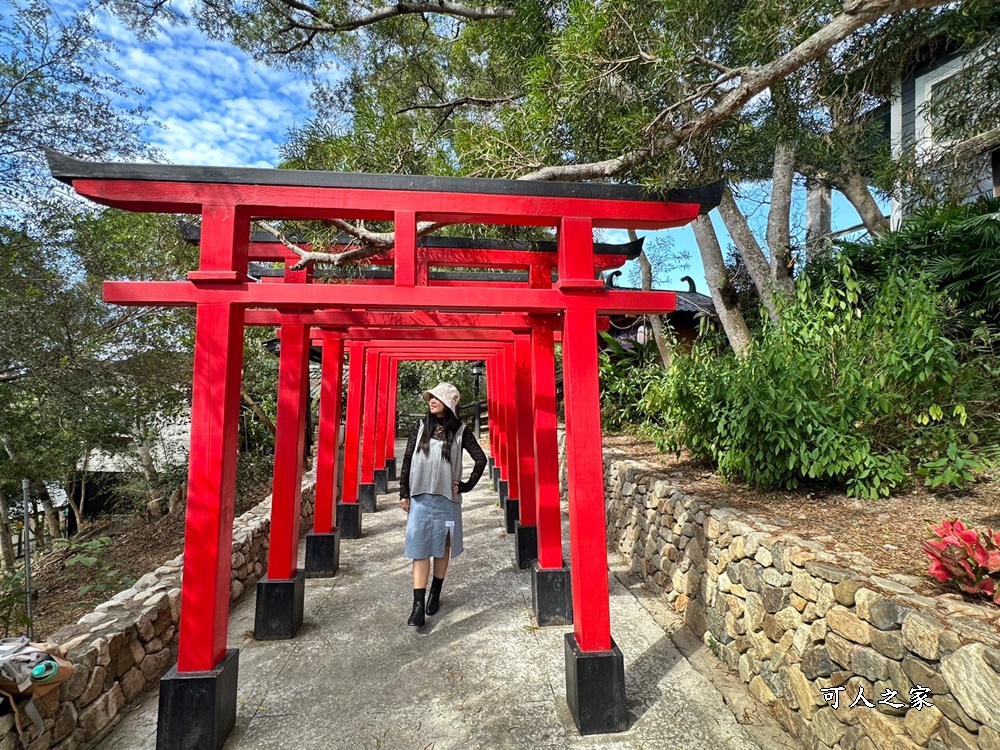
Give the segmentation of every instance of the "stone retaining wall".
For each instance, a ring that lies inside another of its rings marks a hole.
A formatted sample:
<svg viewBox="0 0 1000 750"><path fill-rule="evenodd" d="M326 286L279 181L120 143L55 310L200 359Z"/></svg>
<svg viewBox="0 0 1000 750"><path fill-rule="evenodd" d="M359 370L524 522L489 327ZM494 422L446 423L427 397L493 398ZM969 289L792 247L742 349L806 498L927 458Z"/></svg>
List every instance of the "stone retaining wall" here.
<svg viewBox="0 0 1000 750"><path fill-rule="evenodd" d="M920 596L913 589L922 579L904 575L874 576L874 562L858 553L834 552L818 541L798 538L784 530L782 520L748 516L734 509L687 494L666 474L623 456L605 452L605 487L609 548L620 553L651 590L663 596L721 661L739 676L758 700L769 706L783 727L807 748L855 750L1000 750L1000 609L968 602L959 595ZM860 701L852 708L861 688L872 709ZM910 704L920 694L934 706Z"/></svg>
<svg viewBox="0 0 1000 750"><path fill-rule="evenodd" d="M81 618L77 624L62 628L46 640L63 646L76 667L73 675L59 689L35 701L44 720L45 732L31 728L29 750L75 750L92 746L112 728L127 707L134 702L175 663L183 555L177 556ZM271 497L234 520L231 599L234 603L263 576L267 558ZM311 474L304 479L302 495L302 532L311 526L314 505L315 477ZM11 713L0 717L0 750L12 750L21 746Z"/></svg>

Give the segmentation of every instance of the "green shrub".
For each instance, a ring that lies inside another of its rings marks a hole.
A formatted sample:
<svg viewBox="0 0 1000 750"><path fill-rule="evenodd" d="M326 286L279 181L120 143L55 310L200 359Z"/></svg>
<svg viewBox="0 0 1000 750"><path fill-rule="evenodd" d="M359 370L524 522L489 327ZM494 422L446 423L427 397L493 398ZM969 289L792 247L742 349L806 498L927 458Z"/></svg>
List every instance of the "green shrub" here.
<svg viewBox="0 0 1000 750"><path fill-rule="evenodd" d="M649 387L661 377L663 372L655 342L651 340L643 345L633 339L627 340L625 347L606 332L600 332L607 347L599 353L599 375L601 390L602 426L608 430L619 431L640 425L647 420L648 416L640 404Z"/></svg>
<svg viewBox="0 0 1000 750"><path fill-rule="evenodd" d="M794 300L784 306L777 321L767 321L752 347L742 357L729 353L717 357L703 345L675 358L671 372L648 388L642 406L648 415L665 425L660 447L675 449L683 443L696 455L712 459L725 476L741 476L757 486L793 488L804 478L844 484L850 494L872 499L904 486L912 472L919 471L930 485L962 486L989 466L965 405L975 397L985 427L996 404L997 375L976 359L962 365L956 345L946 334L950 303L923 278L891 272L874 295L862 302L859 283L845 264L838 282L828 281L816 290L801 282Z"/></svg>

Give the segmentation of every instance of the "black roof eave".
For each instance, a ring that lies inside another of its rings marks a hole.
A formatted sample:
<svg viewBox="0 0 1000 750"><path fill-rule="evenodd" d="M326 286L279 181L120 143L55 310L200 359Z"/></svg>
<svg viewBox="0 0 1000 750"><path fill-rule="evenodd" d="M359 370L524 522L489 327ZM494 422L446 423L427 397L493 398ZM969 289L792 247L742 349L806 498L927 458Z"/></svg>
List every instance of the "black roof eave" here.
<svg viewBox="0 0 1000 750"><path fill-rule="evenodd" d="M149 181L288 186L488 194L590 199L621 200L699 204L704 213L720 203L724 180L694 188L672 189L663 194L654 194L638 186L604 183L538 181L359 173L230 167L172 165L83 161L46 147L45 151L52 177L69 184L75 179Z"/></svg>

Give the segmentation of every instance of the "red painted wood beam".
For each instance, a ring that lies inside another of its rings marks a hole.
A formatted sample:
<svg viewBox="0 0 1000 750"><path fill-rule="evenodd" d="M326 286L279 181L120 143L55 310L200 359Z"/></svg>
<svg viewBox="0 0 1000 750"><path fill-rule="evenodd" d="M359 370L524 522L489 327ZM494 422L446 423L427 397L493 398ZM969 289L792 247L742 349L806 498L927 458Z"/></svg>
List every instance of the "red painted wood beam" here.
<svg viewBox="0 0 1000 750"><path fill-rule="evenodd" d="M192 400L189 472L186 509L184 563L179 631L178 672L210 671L218 665L226 653L231 576L232 539L243 345L243 310L232 304L203 305L197 310Z"/></svg>
<svg viewBox="0 0 1000 750"><path fill-rule="evenodd" d="M524 270L535 269L549 272L558 265L558 253L542 251L424 247L417 245L417 263L443 268L452 267L512 270ZM248 253L250 261L271 262L282 262L288 259L299 260L296 255L279 243L259 242L250 242ZM629 259L624 253L616 254L594 253L595 270L619 269ZM366 259L361 262L375 266L393 266L395 256L394 249ZM330 252L342 252L350 248L346 245L337 245L326 249ZM312 244L304 243L298 246L307 251L314 249Z"/></svg>
<svg viewBox="0 0 1000 750"><path fill-rule="evenodd" d="M285 219L355 219L393 221L397 212L413 212L416 220L458 224L471 223L533 226L557 226L565 216L589 218L599 228L663 229L687 224L699 215L701 205L662 202L526 195L505 195L481 193L428 192L271 185L254 185L126 180L73 179L73 187L81 195L98 203L130 211L161 213L201 213L203 205L237 206L254 218Z"/></svg>
<svg viewBox="0 0 1000 750"><path fill-rule="evenodd" d="M326 338L323 342L322 379L319 413L319 423L316 462L316 491L314 521L314 533L319 534L332 533L336 527L337 463L340 445L340 427L342 416L342 399L344 340L340 336Z"/></svg>
<svg viewBox="0 0 1000 750"><path fill-rule="evenodd" d="M251 309L246 312L246 325L279 325L287 323L306 324L321 327L359 327L434 329L442 328L475 329L496 329L525 332L542 326L560 330L562 325L561 317L554 315L533 315L522 313L504 314L486 313L441 313L426 311L374 312L355 310L317 310L309 312ZM607 325L609 319L602 317Z"/></svg>
<svg viewBox="0 0 1000 750"><path fill-rule="evenodd" d="M602 291L566 292L555 289L513 289L420 287L407 289L353 285L311 284L306 285L274 284L106 281L104 285L105 302L125 305L180 306L204 303L232 303L248 307L294 309L335 308L361 308L367 310L419 310L467 312L515 312L558 313L568 309L588 310L607 315L626 313L640 314L671 312L677 306L674 292L612 290Z"/></svg>

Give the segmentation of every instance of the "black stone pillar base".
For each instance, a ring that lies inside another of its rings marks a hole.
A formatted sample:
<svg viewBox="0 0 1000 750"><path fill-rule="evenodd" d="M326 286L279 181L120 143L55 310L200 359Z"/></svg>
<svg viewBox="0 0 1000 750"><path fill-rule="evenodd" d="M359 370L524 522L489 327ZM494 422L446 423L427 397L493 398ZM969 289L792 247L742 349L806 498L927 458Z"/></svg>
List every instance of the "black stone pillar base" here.
<svg viewBox="0 0 1000 750"><path fill-rule="evenodd" d="M509 496L509 485L508 480L499 479L498 482L498 492L500 500L501 506L505 503Z"/></svg>
<svg viewBox="0 0 1000 750"><path fill-rule="evenodd" d="M305 570L308 578L318 578L333 577L339 568L340 546L340 534L337 530L331 533L322 533L308 532L306 538Z"/></svg>
<svg viewBox="0 0 1000 750"><path fill-rule="evenodd" d="M300 569L292 579L272 580L266 577L257 584L254 636L255 640L276 640L291 639L303 622L305 571Z"/></svg>
<svg viewBox="0 0 1000 750"><path fill-rule="evenodd" d="M238 663L239 649L229 649L217 668L211 671L178 673L176 664L160 679L159 702L157 725L156 750L217 750L222 747L235 724L237 703Z"/></svg>
<svg viewBox="0 0 1000 750"><path fill-rule="evenodd" d="M361 537L362 533L362 511L360 503L338 503L337 508L337 525L341 538L350 539L357 539Z"/></svg>
<svg viewBox="0 0 1000 750"><path fill-rule="evenodd" d="M374 483L361 483L358 488L359 500L363 512L368 513L372 513L376 511L376 487Z"/></svg>
<svg viewBox="0 0 1000 750"><path fill-rule="evenodd" d="M573 625L573 618L571 576L569 568L565 566L553 569L541 569L535 559L531 564L532 574L532 607L536 622L539 627Z"/></svg>
<svg viewBox="0 0 1000 750"><path fill-rule="evenodd" d="M522 525L519 521L515 521L514 527L516 559L516 564L519 569L526 569L530 567L532 561L537 560L538 555L537 548L537 527L534 525Z"/></svg>
<svg viewBox="0 0 1000 750"><path fill-rule="evenodd" d="M374 471L374 485L378 494L384 494L388 492L388 475L386 469L378 469Z"/></svg>
<svg viewBox="0 0 1000 750"><path fill-rule="evenodd" d="M488 468L487 466L488 475L492 481L494 479L495 461L492 456L488 458Z"/></svg>
<svg viewBox="0 0 1000 750"><path fill-rule="evenodd" d="M386 459L386 469L388 481L395 481L398 479L397 472L397 466L395 458Z"/></svg>
<svg viewBox="0 0 1000 750"><path fill-rule="evenodd" d="M493 490L499 493L500 471L499 467L496 466L495 465L491 471L491 482Z"/></svg>
<svg viewBox="0 0 1000 750"><path fill-rule="evenodd" d="M590 652L581 651L573 633L566 633L565 638L565 669L567 702L574 721L581 734L600 734L626 731L628 725L626 704L623 654L612 638L610 651Z"/></svg>
<svg viewBox="0 0 1000 750"><path fill-rule="evenodd" d="M506 497L501 503L504 510L506 532L512 535L515 531L515 524L519 517L519 501L515 498Z"/></svg>

